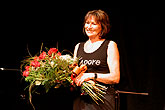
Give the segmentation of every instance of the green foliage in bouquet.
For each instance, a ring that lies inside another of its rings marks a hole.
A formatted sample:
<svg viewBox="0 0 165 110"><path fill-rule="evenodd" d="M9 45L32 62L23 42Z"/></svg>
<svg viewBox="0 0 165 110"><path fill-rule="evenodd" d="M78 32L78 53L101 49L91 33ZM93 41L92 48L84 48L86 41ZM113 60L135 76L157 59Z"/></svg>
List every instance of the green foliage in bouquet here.
<svg viewBox="0 0 165 110"><path fill-rule="evenodd" d="M39 85L43 85L46 89L47 92L53 85L55 88L59 88L61 86L59 85L69 86L72 81L70 77L72 69L74 69L69 66L75 61L70 55L61 55L61 53L56 51L59 51L55 48L51 48L48 52L48 55L47 53L43 51L38 58L38 56L37 56L24 60L25 65L26 63L25 69L23 72L23 76L26 76L25 81L29 82L32 84Z"/></svg>
<svg viewBox="0 0 165 110"><path fill-rule="evenodd" d="M78 63L77 60L73 59L70 55L61 55L61 53L55 48L50 48L50 49L47 53L44 51L38 56L28 58L24 60L22 66L21 65L23 76L25 77L25 81L30 83L29 88L29 95L30 103L32 104L31 100L32 96L31 94L32 90L32 88L37 86L42 85L45 89L46 92L48 92L50 88L54 87L55 88L59 88L61 85L65 87L69 87L73 81L71 78L72 71L74 66L70 66L74 63Z"/></svg>

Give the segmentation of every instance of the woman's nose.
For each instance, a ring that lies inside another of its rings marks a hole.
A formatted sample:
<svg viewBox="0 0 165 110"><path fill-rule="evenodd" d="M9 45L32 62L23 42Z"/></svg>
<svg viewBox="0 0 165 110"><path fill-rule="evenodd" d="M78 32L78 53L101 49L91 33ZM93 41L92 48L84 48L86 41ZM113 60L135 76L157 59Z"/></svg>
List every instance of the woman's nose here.
<svg viewBox="0 0 165 110"><path fill-rule="evenodd" d="M92 24L90 23L88 26L88 28L92 28Z"/></svg>

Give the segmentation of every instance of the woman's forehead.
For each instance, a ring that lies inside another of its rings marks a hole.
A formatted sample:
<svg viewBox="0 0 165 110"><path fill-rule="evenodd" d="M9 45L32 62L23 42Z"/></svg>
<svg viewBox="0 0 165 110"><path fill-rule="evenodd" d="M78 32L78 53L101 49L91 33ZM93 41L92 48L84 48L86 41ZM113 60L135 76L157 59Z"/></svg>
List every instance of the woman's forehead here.
<svg viewBox="0 0 165 110"><path fill-rule="evenodd" d="M97 16L91 15L87 17L86 21L91 21L99 23L98 22L98 21L96 17Z"/></svg>

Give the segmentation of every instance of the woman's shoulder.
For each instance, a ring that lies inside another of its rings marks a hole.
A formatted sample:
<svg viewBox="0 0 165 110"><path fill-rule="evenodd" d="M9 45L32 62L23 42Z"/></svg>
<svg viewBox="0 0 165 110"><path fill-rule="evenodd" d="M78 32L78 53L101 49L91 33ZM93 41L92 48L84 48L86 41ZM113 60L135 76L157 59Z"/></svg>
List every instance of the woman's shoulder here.
<svg viewBox="0 0 165 110"><path fill-rule="evenodd" d="M111 40L109 40L108 48L109 47L117 46L117 43L115 41Z"/></svg>
<svg viewBox="0 0 165 110"><path fill-rule="evenodd" d="M108 50L107 51L111 53L115 51L118 51L118 47L116 42L111 40L110 41L108 45Z"/></svg>
<svg viewBox="0 0 165 110"><path fill-rule="evenodd" d="M78 42L80 43L77 43L74 49L74 57L78 56L77 55L78 49L79 49L79 45L82 45L82 42Z"/></svg>
<svg viewBox="0 0 165 110"><path fill-rule="evenodd" d="M76 44L75 47L76 49L77 47L78 49L79 45L83 45L87 42L80 42Z"/></svg>
<svg viewBox="0 0 165 110"><path fill-rule="evenodd" d="M80 43L78 43L74 46L76 47L79 47Z"/></svg>

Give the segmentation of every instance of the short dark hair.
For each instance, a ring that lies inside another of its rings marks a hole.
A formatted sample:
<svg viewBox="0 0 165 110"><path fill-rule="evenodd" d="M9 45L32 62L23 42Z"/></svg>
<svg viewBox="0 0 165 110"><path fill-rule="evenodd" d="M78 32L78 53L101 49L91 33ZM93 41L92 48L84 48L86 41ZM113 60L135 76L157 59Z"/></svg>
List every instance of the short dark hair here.
<svg viewBox="0 0 165 110"><path fill-rule="evenodd" d="M94 16L95 17L97 22L100 23L102 28L100 36L102 38L106 38L106 34L110 31L110 24L109 17L107 13L101 10L92 10L94 11L89 11L86 15L84 19L84 26L86 22L86 21L89 17ZM83 31L85 34L85 29L83 26Z"/></svg>

